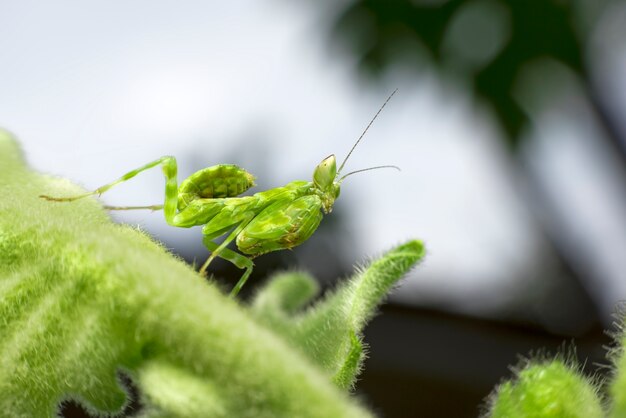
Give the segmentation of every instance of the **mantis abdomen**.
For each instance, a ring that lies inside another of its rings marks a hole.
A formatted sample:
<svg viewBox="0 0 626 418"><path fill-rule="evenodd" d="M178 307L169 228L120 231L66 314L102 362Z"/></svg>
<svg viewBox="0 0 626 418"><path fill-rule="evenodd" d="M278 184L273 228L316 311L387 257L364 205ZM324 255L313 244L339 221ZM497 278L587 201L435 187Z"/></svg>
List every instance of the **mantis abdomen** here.
<svg viewBox="0 0 626 418"><path fill-rule="evenodd" d="M188 206L192 201L201 198L221 198L234 197L239 195L255 185L254 181L255 177L245 170L236 165L228 164L221 164L202 169L196 172L182 182L178 190L178 210L182 210Z"/></svg>

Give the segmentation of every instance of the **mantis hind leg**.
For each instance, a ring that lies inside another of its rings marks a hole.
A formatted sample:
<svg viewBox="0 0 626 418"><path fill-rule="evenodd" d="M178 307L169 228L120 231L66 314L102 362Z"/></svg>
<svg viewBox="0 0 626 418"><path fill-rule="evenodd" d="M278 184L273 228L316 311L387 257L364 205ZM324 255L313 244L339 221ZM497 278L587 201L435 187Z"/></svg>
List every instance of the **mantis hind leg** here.
<svg viewBox="0 0 626 418"><path fill-rule="evenodd" d="M154 211L163 209L165 205L159 205L137 206L112 206L106 205L105 204L104 209L109 210L117 210L121 211L126 210L150 210Z"/></svg>
<svg viewBox="0 0 626 418"><path fill-rule="evenodd" d="M177 178L177 164L175 158L171 156L165 156L144 165L136 169L129 171L118 179L112 182L99 187L93 191L74 196L66 197L53 197L45 195L40 195L40 197L50 201L69 202L90 196L96 195L100 195L117 185L131 179L140 173L156 166L161 165L166 180L165 193L165 201L164 205L156 205L141 207L108 207L109 209L114 210L149 209L155 210L164 209L166 219L169 223L175 217L178 202L177 191L178 191Z"/></svg>

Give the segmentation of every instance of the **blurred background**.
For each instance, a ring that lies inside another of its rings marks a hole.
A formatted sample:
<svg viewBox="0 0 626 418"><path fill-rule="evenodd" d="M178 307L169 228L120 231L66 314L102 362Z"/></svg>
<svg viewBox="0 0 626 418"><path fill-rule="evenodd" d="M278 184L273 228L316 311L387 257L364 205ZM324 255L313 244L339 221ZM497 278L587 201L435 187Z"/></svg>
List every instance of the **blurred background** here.
<svg viewBox="0 0 626 418"><path fill-rule="evenodd" d="M409 275L365 332L371 353L357 387L358 396L382 417L478 417L491 390L526 356L564 353L579 358L588 373L606 373L606 347L614 316L626 294L626 1L612 0L375 0L327 2L273 0L226 2L139 0L131 2L32 1L0 1L0 125L18 135L31 166L40 171L72 179L90 190L163 155L175 155L179 163L179 180L204 167L220 163L240 164L258 177L256 192L298 180L310 180L315 165L332 152L341 161L391 91L399 89L349 160L346 171L384 164L399 165L403 171L383 170L358 174L346 180L334 209L311 239L296 249L259 257L244 298L272 272L295 267L313 272L326 287L351 273L354 266L408 238L423 239L429 251L425 262ZM112 213L116 220L143 228L189 262L202 263L207 255L199 230L167 227L161 212ZM163 201L163 177L157 168L103 195L102 201L110 205L144 205ZM211 271L229 286L242 273L226 263L215 262ZM62 406L64 416L87 416L76 403Z"/></svg>

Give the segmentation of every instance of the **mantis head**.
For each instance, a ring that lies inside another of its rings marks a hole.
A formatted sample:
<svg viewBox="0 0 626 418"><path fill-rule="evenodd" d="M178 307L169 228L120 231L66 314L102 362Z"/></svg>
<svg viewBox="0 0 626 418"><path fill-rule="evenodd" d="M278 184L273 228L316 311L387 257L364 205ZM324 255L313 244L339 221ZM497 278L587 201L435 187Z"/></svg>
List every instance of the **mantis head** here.
<svg viewBox="0 0 626 418"><path fill-rule="evenodd" d="M334 202L338 197L340 193L340 185L345 178L353 174L366 171L383 168L393 168L399 170L398 166L388 165L371 167L350 172L342 176L337 180L345 164L372 124L389 101L397 91L397 89L392 92L369 123L361 135L354 144L337 171L336 160L334 153L327 157L316 167L313 176L313 182L318 194L322 201L322 208L325 214L331 213Z"/></svg>
<svg viewBox="0 0 626 418"><path fill-rule="evenodd" d="M325 158L315 169L313 176L313 182L318 191L322 201L323 209L325 213L330 213L335 200L336 200L340 193L340 182L336 181L335 180L337 176L336 159L334 154Z"/></svg>

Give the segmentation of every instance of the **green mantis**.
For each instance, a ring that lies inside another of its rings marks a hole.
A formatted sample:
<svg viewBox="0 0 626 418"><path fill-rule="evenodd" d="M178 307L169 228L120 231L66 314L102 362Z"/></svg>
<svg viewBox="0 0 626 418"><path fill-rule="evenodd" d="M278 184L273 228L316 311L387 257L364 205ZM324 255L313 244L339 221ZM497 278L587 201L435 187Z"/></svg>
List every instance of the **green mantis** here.
<svg viewBox="0 0 626 418"><path fill-rule="evenodd" d="M316 231L325 213L329 215L340 192L340 185L346 177L359 172L382 168L399 168L389 165L372 167L351 172L342 176L340 174L346 162L369 128L396 91L394 91L380 108L356 142L338 169L335 156L331 155L323 159L314 170L313 181L293 181L284 186L260 192L250 196L238 196L253 186L255 178L245 170L235 165L221 164L199 170L187 178L178 187L176 159L171 156L164 156L125 174L117 180L84 194L68 197L54 197L43 195L39 197L52 201L68 202L94 195L100 195L111 188L132 178L142 172L160 165L166 178L164 205L118 207L104 206L111 210L123 210L140 209L163 210L166 222L170 225L178 227L202 226L203 244L211 253L199 272L204 275L211 262L218 257L226 260L245 271L230 293L233 298L238 294L253 270L252 258L269 252L293 248L303 243ZM234 240L241 254L226 247ZM212 241L223 235L227 235L220 245Z"/></svg>

